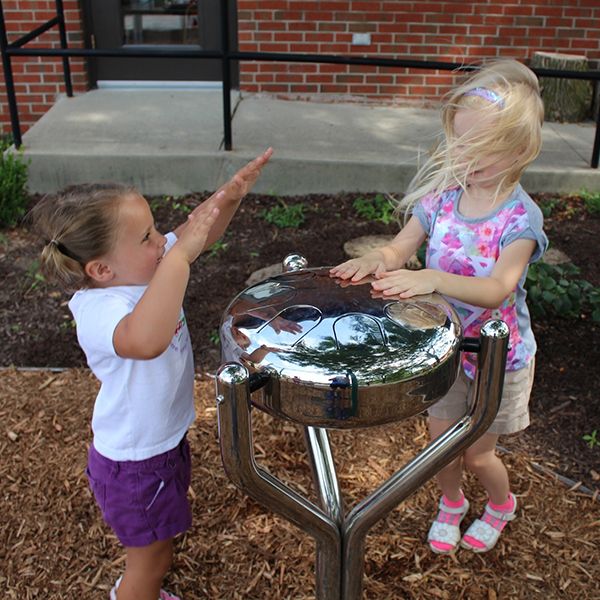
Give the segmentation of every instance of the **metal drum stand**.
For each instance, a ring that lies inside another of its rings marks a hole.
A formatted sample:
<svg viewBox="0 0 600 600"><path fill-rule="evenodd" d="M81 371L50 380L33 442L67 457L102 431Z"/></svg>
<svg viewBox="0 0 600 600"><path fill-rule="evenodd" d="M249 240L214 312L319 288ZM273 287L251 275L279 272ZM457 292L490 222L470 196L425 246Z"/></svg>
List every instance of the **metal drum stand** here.
<svg viewBox="0 0 600 600"><path fill-rule="evenodd" d="M284 261L284 273L243 292L230 304L222 322L221 339L225 362L217 372L216 387L220 445L224 467L232 482L255 500L297 525L316 540L316 595L319 600L357 600L361 599L366 535L370 528L486 432L496 416L501 398L509 333L504 321L487 321L478 339L463 339L459 319L445 300L436 295L405 300L372 296L369 285L347 286L330 278L326 269L305 269L305 260L295 256ZM419 413L445 395L457 376L461 352L478 352L474 402L468 413L345 515L327 429L365 427L402 420ZM258 466L253 453L251 412L253 407L303 425L319 507Z"/></svg>

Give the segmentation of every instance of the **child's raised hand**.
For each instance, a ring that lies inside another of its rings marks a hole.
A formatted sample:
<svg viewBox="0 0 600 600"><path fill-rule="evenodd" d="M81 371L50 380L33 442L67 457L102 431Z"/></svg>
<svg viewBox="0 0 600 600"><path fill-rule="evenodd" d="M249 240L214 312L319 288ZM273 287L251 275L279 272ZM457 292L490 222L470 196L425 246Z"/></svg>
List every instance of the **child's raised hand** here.
<svg viewBox="0 0 600 600"><path fill-rule="evenodd" d="M269 147L266 151L240 169L221 189L225 193L228 200L233 200L237 201L244 197L251 189L260 175L262 169L270 159L273 153L273 149Z"/></svg>
<svg viewBox="0 0 600 600"><path fill-rule="evenodd" d="M360 257L347 261L330 269L330 276L346 280L357 281L368 275L373 274L377 275L385 271L386 267L383 257L379 252L370 252Z"/></svg>
<svg viewBox="0 0 600 600"><path fill-rule="evenodd" d="M403 298L408 298L417 295L432 293L436 291L438 274L435 270L425 269L417 271L402 269L399 270L384 272L376 274L377 280L371 283L373 289L382 292L383 296L398 295Z"/></svg>
<svg viewBox="0 0 600 600"><path fill-rule="evenodd" d="M173 250L181 252L190 264L195 261L204 248L210 231L218 217L220 211L217 207L207 208L208 209L200 213L195 211L188 216L187 226L182 230L181 234L173 248Z"/></svg>

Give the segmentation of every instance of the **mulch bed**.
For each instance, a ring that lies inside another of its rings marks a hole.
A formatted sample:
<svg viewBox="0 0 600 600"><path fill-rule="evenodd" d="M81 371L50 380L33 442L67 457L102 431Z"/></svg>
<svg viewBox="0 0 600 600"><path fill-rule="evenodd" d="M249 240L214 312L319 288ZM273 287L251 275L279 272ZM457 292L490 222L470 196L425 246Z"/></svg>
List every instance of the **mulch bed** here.
<svg viewBox="0 0 600 600"><path fill-rule="evenodd" d="M103 598L123 568L123 557L118 542L105 526L94 503L84 475L90 413L98 384L86 369L26 372L9 369L0 372L0 418L3 424L0 446L3 507L0 523L0 586L5 598L57 600ZM520 504L518 519L507 527L495 551L481 556L460 550L455 556L441 557L430 553L424 541L438 497L431 481L377 525L367 539L364 587L364 599L430 599L565 598L598 599L600 526L600 503L534 469L528 456L517 452L506 456ZM193 458L192 493L194 527L177 541L175 564L166 584L187 600L199 598L238 600L294 598L298 600L314 598L314 542L306 534L247 498L225 478L219 455L213 381L205 377L197 380L196 393L198 418L189 435ZM403 423L371 430L331 432L342 493L351 507L404 464L427 443L424 419L417 417ZM272 474L314 500L301 428L253 411L257 461ZM485 501L480 487L468 478L464 489L474 504L468 519L476 518Z"/></svg>
<svg viewBox="0 0 600 600"><path fill-rule="evenodd" d="M435 485L430 482L377 525L367 539L364 586L366 599L482 598L598 598L600 523L599 446L589 447L582 436L600 428L600 370L599 327L586 314L573 321L551 316L534 323L538 349L536 377L531 403L532 425L523 433L501 439L513 484L520 501L519 519L510 525L494 552L480 556L461 551L454 557L438 557L429 551L424 540L438 500ZM78 348L65 294L35 276L39 244L24 227L0 232L0 368L0 405L0 477L3 501L0 507L0 588L8 599L104 598L124 565L119 545L102 522L87 485L84 470L96 385ZM198 420L189 434L195 464L191 489L195 527L178 541L178 555L167 585L186 599L302 599L314 597L314 544L311 538L236 490L225 477L219 456L213 383L208 376L219 364L218 328L222 313L253 271L277 262L292 251L305 255L311 266L333 265L344 259L343 242L361 235L396 232L396 225L368 222L357 217L352 207L356 194L286 198L284 202L305 204L306 222L299 228L279 229L263 220L263 211L277 203L273 197L252 195L245 199L220 248L201 256L192 272L185 304L197 362ZM370 430L331 433L341 487L350 508L424 446L427 438L422 416L399 424ZM301 429L259 413L254 415L257 459L261 465L305 495L312 496L312 486ZM582 213L577 199L564 198L545 223L552 245L566 252L581 270L581 277L600 286L600 219ZM157 223L165 231L186 217L182 207L195 205L202 193L182 199L152 199ZM468 518L475 518L485 502L481 488L468 477L465 488L474 505ZM17 370L11 367L40 367L41 371ZM69 370L52 373L49 366Z"/></svg>

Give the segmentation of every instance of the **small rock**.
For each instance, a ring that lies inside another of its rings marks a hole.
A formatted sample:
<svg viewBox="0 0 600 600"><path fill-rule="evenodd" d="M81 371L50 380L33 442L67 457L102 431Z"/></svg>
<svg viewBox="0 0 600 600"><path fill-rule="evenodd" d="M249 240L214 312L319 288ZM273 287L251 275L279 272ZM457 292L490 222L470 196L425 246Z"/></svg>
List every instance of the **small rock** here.
<svg viewBox="0 0 600 600"><path fill-rule="evenodd" d="M11 430L8 430L7 433L8 438L13 442L17 441L19 436L18 435L17 433Z"/></svg>
<svg viewBox="0 0 600 600"><path fill-rule="evenodd" d="M246 286L251 286L256 284L270 277L280 274L283 270L282 263L280 262L275 264L264 267L252 273L249 277L245 282Z"/></svg>
<svg viewBox="0 0 600 600"><path fill-rule="evenodd" d="M391 235L368 235L353 239L345 243L343 247L345 253L351 258L357 258L378 247L388 244L395 236ZM416 270L421 268L422 266L415 254L407 261L406 268Z"/></svg>
<svg viewBox="0 0 600 600"><path fill-rule="evenodd" d="M558 249L554 248L549 248L544 255L543 262L552 265L557 265L564 264L572 262L570 258L565 253Z"/></svg>

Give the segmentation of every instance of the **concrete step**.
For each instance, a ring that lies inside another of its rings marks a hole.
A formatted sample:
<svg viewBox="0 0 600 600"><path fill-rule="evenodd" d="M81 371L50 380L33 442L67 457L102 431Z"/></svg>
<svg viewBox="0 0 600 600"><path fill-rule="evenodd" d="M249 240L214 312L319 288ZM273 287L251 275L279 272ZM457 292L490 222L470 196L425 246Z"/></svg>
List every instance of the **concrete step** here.
<svg viewBox="0 0 600 600"><path fill-rule="evenodd" d="M214 90L99 89L71 98L61 97L49 112L24 135L25 156L30 160L29 187L32 192L51 192L70 184L87 181L110 180L131 183L148 195L165 194L180 195L193 191L214 190L242 165L271 145L275 152L254 191L284 195L349 191L403 192L441 129L438 110L396 106L380 106L352 103L327 103L278 100L267 96L233 94L233 151L223 151L222 93ZM525 174L522 184L531 192L576 192L581 190L600 191L600 170L589 168L595 131L594 122L576 124L545 123L543 130L543 151Z"/></svg>

